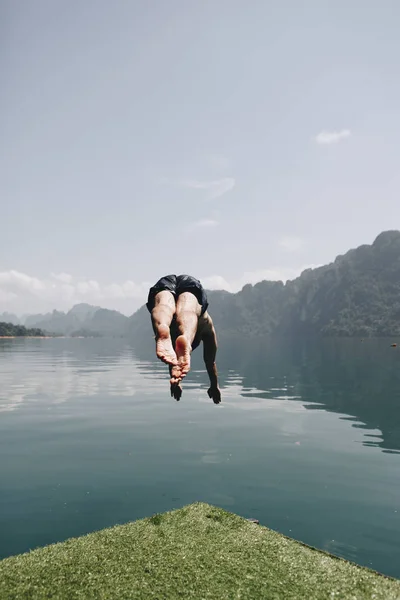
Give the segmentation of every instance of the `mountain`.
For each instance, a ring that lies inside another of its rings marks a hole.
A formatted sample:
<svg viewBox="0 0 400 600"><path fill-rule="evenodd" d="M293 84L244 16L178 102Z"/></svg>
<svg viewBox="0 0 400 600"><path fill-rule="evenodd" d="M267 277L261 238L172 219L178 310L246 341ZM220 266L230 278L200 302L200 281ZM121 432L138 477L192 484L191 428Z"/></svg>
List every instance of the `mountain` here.
<svg viewBox="0 0 400 600"><path fill-rule="evenodd" d="M90 318L85 320L84 325L89 331L97 332L103 335L113 336L114 335L122 335L126 334L128 322L129 322L128 318L115 310L110 310L101 308L96 311L93 314Z"/></svg>
<svg viewBox="0 0 400 600"><path fill-rule="evenodd" d="M210 311L219 334L240 334L248 337L263 336L287 336L292 335L304 337L327 336L366 337L400 335L400 231L387 231L379 235L372 245L363 245L337 257L333 263L319 268L306 270L297 278L284 284L280 281L263 281L254 285L248 284L235 294L224 291L208 291ZM144 347L154 344L153 333L147 308L143 306L129 318L114 310L110 310L82 303L75 306L66 313L59 311L26 317L25 326L39 328L48 332L69 335L129 336Z"/></svg>
<svg viewBox="0 0 400 600"><path fill-rule="evenodd" d="M27 327L31 327L36 326L45 321L51 318L52 314L53 313L48 313L44 314L30 314L25 317L24 321L24 325Z"/></svg>
<svg viewBox="0 0 400 600"><path fill-rule="evenodd" d="M322 336L357 336L366 337L400 335L400 231L387 231L379 235L372 245L364 245L336 258L333 263L319 268L306 270L296 279L287 283L263 281L254 285L245 285L241 291L235 294L221 291L208 292L211 314L219 334L242 334L248 336L294 335L306 337ZM141 341L153 336L147 309L142 306L129 320L128 331L133 337Z"/></svg>
<svg viewBox="0 0 400 600"><path fill-rule="evenodd" d="M85 303L80 303L72 307L68 313L71 317L72 316L76 317L79 321L83 323L86 319L91 318L98 310L102 310L100 306L95 306Z"/></svg>
<svg viewBox="0 0 400 600"><path fill-rule="evenodd" d="M51 313L36 315L31 315L26 319L25 326L38 327L48 332L65 335L81 335L86 336L95 335L120 336L124 334L127 328L128 318L117 311L105 309L87 304L77 304L67 313L55 310Z"/></svg>
<svg viewBox="0 0 400 600"><path fill-rule="evenodd" d="M337 258L332 264L313 270L306 271L296 280L287 284L288 294L292 303L286 311L286 321L281 328L285 332L291 331L300 334L339 336L387 336L400 334L400 231L388 231L379 235L372 245L364 245Z"/></svg>
<svg viewBox="0 0 400 600"><path fill-rule="evenodd" d="M67 313L55 310L53 312L45 314L31 315L27 316L25 320L25 326L30 327L35 327L39 326L47 331L56 332L62 334L69 334L78 329L100 309L100 307L83 303L73 306Z"/></svg>

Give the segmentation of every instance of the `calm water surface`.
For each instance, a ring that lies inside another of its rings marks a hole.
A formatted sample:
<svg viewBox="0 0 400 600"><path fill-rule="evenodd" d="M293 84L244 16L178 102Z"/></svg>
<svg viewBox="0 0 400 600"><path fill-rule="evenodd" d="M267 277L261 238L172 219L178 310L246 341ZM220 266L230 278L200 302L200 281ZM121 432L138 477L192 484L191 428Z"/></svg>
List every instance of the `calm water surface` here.
<svg viewBox="0 0 400 600"><path fill-rule="evenodd" d="M285 534L383 572L400 578L400 349L390 348L390 341L327 341L317 344L220 341L219 363L223 396L223 405L215 406L206 396L207 382L199 351L179 404L169 397L167 369L143 349L138 350L125 340L83 339L55 339L51 340L0 340L0 557L181 506L199 500L215 504L260 522Z"/></svg>

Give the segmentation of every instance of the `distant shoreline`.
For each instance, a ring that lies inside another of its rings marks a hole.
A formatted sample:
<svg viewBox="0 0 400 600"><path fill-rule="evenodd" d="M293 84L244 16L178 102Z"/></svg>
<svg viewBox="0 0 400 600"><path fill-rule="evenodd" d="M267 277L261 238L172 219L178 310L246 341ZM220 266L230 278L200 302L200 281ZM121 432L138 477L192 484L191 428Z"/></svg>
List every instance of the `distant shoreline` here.
<svg viewBox="0 0 400 600"><path fill-rule="evenodd" d="M19 336L0 336L0 340L3 339L97 339L104 336L78 336L58 335L36 336L23 335Z"/></svg>
<svg viewBox="0 0 400 600"><path fill-rule="evenodd" d="M64 336L0 336L0 339L52 339L56 337L66 337Z"/></svg>

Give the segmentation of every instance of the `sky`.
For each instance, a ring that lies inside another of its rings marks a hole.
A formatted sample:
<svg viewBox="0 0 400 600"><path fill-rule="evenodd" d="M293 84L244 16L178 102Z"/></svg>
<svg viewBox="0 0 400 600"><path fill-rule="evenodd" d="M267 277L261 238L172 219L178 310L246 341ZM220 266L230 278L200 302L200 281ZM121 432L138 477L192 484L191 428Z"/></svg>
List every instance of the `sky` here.
<svg viewBox="0 0 400 600"><path fill-rule="evenodd" d="M373 241L381 231L400 228L400 38L398 31L400 4L397 0L270 0L114 0L18 0L3 0L0 5L0 312L28 313L70 308L76 302L87 302L131 314L145 301L149 286L166 273L189 273L200 279L207 288L234 291L263 279L293 279L306 267L328 263L349 249Z"/></svg>

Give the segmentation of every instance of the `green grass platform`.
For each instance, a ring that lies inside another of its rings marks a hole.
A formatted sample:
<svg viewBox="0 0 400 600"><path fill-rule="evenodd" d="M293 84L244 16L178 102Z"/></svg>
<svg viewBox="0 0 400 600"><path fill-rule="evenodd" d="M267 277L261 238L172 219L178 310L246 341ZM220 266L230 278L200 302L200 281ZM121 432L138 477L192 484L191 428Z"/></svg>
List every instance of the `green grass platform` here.
<svg viewBox="0 0 400 600"><path fill-rule="evenodd" d="M216 599L309 600L318 599L385 600L400 599L400 582L391 579L306 546L242 518L206 504L197 503L184 508L128 524L111 528L0 561L0 600L23 599L100 599L109 600Z"/></svg>

